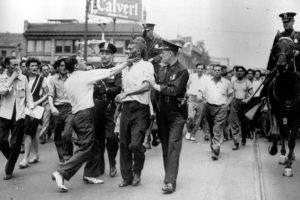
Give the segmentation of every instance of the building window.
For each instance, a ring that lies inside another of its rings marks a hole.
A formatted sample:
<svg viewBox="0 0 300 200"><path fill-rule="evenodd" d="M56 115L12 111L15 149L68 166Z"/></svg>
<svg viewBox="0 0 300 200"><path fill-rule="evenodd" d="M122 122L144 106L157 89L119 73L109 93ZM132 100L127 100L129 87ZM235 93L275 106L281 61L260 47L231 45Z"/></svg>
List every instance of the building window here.
<svg viewBox="0 0 300 200"><path fill-rule="evenodd" d="M71 40L56 40L56 45L55 47L56 51L54 52L59 53L72 53L73 49L73 41Z"/></svg>
<svg viewBox="0 0 300 200"><path fill-rule="evenodd" d="M45 44L44 52L50 53L51 51L51 40L47 40L46 39Z"/></svg>
<svg viewBox="0 0 300 200"><path fill-rule="evenodd" d="M1 57L6 57L6 52L7 51L3 50L1 52Z"/></svg>
<svg viewBox="0 0 300 200"><path fill-rule="evenodd" d="M72 48L72 41L70 40L68 40L64 42L64 53L71 53L71 48L72 50L71 46Z"/></svg>
<svg viewBox="0 0 300 200"><path fill-rule="evenodd" d="M33 40L28 40L27 45L27 51L30 52L35 52L35 41Z"/></svg>
<svg viewBox="0 0 300 200"><path fill-rule="evenodd" d="M35 52L40 52L38 53L43 52L44 52L44 41L42 40L37 40L36 43L36 47Z"/></svg>
<svg viewBox="0 0 300 200"><path fill-rule="evenodd" d="M56 40L55 52L58 53L63 53L63 47L64 41L62 40Z"/></svg>
<svg viewBox="0 0 300 200"><path fill-rule="evenodd" d="M125 41L115 41L115 45L117 49L117 52L115 53L119 54L123 54L124 52L125 45Z"/></svg>

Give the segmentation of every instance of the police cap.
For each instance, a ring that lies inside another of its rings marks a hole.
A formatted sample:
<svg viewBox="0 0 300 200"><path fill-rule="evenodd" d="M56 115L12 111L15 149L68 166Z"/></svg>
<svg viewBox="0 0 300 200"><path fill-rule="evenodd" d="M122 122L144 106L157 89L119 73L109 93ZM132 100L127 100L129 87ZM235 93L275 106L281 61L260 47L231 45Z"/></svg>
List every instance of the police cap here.
<svg viewBox="0 0 300 200"><path fill-rule="evenodd" d="M142 24L144 29L147 30L153 30L155 25L156 24L150 23L146 23Z"/></svg>
<svg viewBox="0 0 300 200"><path fill-rule="evenodd" d="M117 49L112 43L106 42L101 43L99 44L100 52L104 52L102 51L107 52L112 54L116 53Z"/></svg>
<svg viewBox="0 0 300 200"><path fill-rule="evenodd" d="M297 13L291 12L284 12L286 13L282 13L278 16L281 17L283 22L287 22L292 20L296 14Z"/></svg>
<svg viewBox="0 0 300 200"><path fill-rule="evenodd" d="M176 44L172 42L166 40L162 40L162 42L161 46L158 47L159 50L169 50L174 52L178 52L178 49L183 47L178 44Z"/></svg>

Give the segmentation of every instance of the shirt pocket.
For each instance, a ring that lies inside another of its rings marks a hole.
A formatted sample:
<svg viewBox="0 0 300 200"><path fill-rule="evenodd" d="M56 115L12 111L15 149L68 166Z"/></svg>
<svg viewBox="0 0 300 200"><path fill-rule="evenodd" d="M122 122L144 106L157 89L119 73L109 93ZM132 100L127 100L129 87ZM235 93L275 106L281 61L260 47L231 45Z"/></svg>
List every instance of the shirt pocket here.
<svg viewBox="0 0 300 200"><path fill-rule="evenodd" d="M18 87L17 93L17 97L20 98L25 98L25 88L23 87L19 88Z"/></svg>

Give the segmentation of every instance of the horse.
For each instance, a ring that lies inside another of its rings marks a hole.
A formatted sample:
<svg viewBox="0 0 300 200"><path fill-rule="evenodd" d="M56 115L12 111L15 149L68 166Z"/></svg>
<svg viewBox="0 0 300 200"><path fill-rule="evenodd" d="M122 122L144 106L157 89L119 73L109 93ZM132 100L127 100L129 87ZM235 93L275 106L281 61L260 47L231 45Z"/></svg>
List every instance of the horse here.
<svg viewBox="0 0 300 200"><path fill-rule="evenodd" d="M300 122L300 74L296 70L294 59L295 59L295 45L292 39L288 37L281 37L272 50L276 64L274 73L276 74L270 84L268 88L267 102L271 110L271 127L273 138L273 142L269 149L269 154L274 155L278 153L277 143L281 140L281 161L278 163L285 165L283 176L293 176L292 169L292 162L295 158L294 150L296 137ZM287 156L286 155L285 141L287 137L289 152Z"/></svg>

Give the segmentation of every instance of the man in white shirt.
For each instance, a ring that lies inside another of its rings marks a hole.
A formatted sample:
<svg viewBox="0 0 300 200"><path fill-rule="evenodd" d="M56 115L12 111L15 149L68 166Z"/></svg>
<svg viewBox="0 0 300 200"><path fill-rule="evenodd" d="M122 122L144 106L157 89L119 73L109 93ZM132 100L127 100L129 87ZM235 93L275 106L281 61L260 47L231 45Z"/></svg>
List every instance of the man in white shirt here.
<svg viewBox="0 0 300 200"><path fill-rule="evenodd" d="M207 78L203 75L205 68L205 66L201 64L197 64L196 68L197 72L190 75L188 83L188 88L187 92L188 98L187 105L188 103L188 117L186 126L187 128L187 132L185 136L185 139L193 141L195 141L195 135L202 120L203 119L204 109L205 104L202 97L203 95L199 90L200 85L204 84L205 78Z"/></svg>
<svg viewBox="0 0 300 200"><path fill-rule="evenodd" d="M152 63L143 60L142 56L146 48L145 43L141 37L130 42L128 46L129 59L133 60L133 65L122 71L122 76L123 92L116 96L116 102L122 102L123 107L121 115L120 126L120 167L123 180L119 185L119 187L125 187L129 185L135 186L139 185L141 178L141 172L143 168L145 159L145 153L146 149L143 145L146 132L150 122L150 109L149 105L150 101L150 88L149 79L154 79L154 69Z"/></svg>
<svg viewBox="0 0 300 200"><path fill-rule="evenodd" d="M24 134L23 130L24 128L25 110L25 106L32 109L34 106L32 96L30 90L27 79L23 74L22 76L20 69L18 68L19 62L14 56L5 58L5 65L7 69L4 73L0 75L0 150L6 158L7 162L5 168L5 175L3 179L6 180L13 178L13 171L19 155L21 147ZM8 140L10 134L10 143Z"/></svg>
<svg viewBox="0 0 300 200"><path fill-rule="evenodd" d="M94 153L95 149L98 148L95 142L95 136L93 110L94 104L93 98L94 86L95 82L102 79L107 78L119 72L127 66L127 64L122 64L110 69L98 69L89 71L85 71L86 67L85 61L79 56L74 55L66 59L65 63L67 71L71 74L65 83L65 90L72 106L72 114L74 114L73 124L73 128L77 135L79 147L72 157L68 161L64 163L61 169L52 173L52 179L55 180L61 192L65 192L68 190L64 185L64 179L70 180L85 162L85 171L92 167L95 158ZM83 180L88 183L98 184L104 181L97 179L94 177L88 177L84 176Z"/></svg>
<svg viewBox="0 0 300 200"><path fill-rule="evenodd" d="M211 149L213 154L212 157L213 160L218 160L220 152L220 147L222 142L223 134L223 129L225 118L226 120L228 106L232 99L232 90L230 82L225 78L221 76L221 66L216 64L213 68L214 72L213 76L206 79L205 84L201 85L200 89L203 93L207 104L206 111L206 115L208 123L211 136Z"/></svg>

